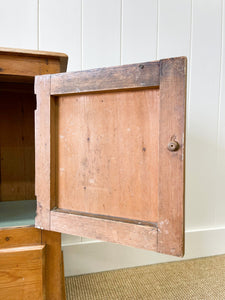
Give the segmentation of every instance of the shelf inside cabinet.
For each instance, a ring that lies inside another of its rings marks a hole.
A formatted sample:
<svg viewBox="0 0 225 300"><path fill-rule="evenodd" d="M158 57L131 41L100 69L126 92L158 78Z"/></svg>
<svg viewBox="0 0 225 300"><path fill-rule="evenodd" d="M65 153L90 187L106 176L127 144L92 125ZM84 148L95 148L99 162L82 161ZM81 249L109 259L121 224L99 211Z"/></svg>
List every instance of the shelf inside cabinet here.
<svg viewBox="0 0 225 300"><path fill-rule="evenodd" d="M36 213L36 200L23 200L19 201L6 201L0 202L0 228L12 227L29 226L34 226L34 222Z"/></svg>

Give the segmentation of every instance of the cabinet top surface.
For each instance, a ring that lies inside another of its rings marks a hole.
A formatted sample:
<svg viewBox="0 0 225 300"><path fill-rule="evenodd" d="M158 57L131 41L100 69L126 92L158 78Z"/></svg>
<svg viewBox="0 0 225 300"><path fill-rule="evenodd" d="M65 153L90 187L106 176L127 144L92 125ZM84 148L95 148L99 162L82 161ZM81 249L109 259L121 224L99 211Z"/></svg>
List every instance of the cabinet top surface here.
<svg viewBox="0 0 225 300"><path fill-rule="evenodd" d="M30 80L33 84L34 76L55 73L65 72L67 67L68 57L66 54L62 53L33 50L5 48L0 47L0 77L1 81L18 81L18 79L26 82Z"/></svg>
<svg viewBox="0 0 225 300"><path fill-rule="evenodd" d="M15 55L34 56L41 56L56 57L61 58L68 59L68 56L64 53L55 52L45 51L34 50L22 49L12 48L0 47L0 54L11 54Z"/></svg>

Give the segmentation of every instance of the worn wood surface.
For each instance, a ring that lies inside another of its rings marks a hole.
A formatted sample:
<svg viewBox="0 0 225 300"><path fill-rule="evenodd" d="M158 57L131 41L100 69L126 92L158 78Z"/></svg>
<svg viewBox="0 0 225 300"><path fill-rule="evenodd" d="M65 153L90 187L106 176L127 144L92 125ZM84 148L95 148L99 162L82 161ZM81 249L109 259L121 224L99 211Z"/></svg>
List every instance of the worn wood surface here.
<svg viewBox="0 0 225 300"><path fill-rule="evenodd" d="M65 299L64 282L63 264L61 250L61 234L59 233L46 231L37 229L33 227L22 227L18 228L9 228L0 230L0 253L11 253L13 259L14 249L19 249L35 247L39 248L41 247L45 247L45 255L44 280L45 287L44 288L47 300L49 299L61 300ZM0 281L1 289L6 291L4 291L5 294L8 290L8 285L1 284L1 279ZM19 297L14 299L24 300L23 296ZM22 289L21 282L18 282L18 286ZM18 272L22 272L19 265L18 267ZM28 264L28 273L30 269ZM0 299L6 299L1 297L0 297ZM15 298L9 298L10 300ZM40 286L37 287L40 289ZM35 293L35 290L32 291ZM0 268L1 271L1 265ZM0 293L1 296L1 290Z"/></svg>
<svg viewBox="0 0 225 300"><path fill-rule="evenodd" d="M41 91L37 95L37 109L35 112L35 128L36 132L35 137L35 148L36 152L35 159L35 193L38 199L43 199L37 202L37 214L35 222L35 226L39 228L43 228L49 231L49 211L51 208L51 165L51 147L50 143L51 139L51 133L50 128L51 118L50 114L51 110L50 91L50 75L46 75L42 77L36 77L36 82L35 89ZM54 158L52 160L54 163Z"/></svg>
<svg viewBox="0 0 225 300"><path fill-rule="evenodd" d="M40 76L36 80L36 91L39 101L37 134L38 146L37 151L43 154L38 163L41 167L37 172L42 179L38 184L38 190L48 192L42 197L38 196L39 215L36 224L50 230L71 234L75 234L157 251L163 253L182 256L184 247L184 213L183 209L184 193L184 157L186 58L180 57L157 62L71 73L51 75L51 84L49 94L43 94L43 86L39 83L47 77ZM178 151L169 151L168 146L169 142L179 142ZM154 230L146 223L154 223Z"/></svg>
<svg viewBox="0 0 225 300"><path fill-rule="evenodd" d="M64 270L65 270L64 267L64 261L63 250L61 253L61 297L62 295L61 300L66 300L66 296L65 283L65 277L64 273L65 275Z"/></svg>
<svg viewBox="0 0 225 300"><path fill-rule="evenodd" d="M25 80L28 79L28 81L33 79L35 75L39 74L39 75L51 73L64 72L66 71L67 63L68 59L67 55L60 53L39 51L18 49L4 48L0 48L0 75L7 75L12 76L14 75L19 76L23 76Z"/></svg>
<svg viewBox="0 0 225 300"><path fill-rule="evenodd" d="M104 93L64 96L57 99L57 141L56 145L57 153L56 159L57 189L57 207L83 212L146 221L157 222L158 218L158 139L159 117L159 89L145 89L133 91L120 91L112 93Z"/></svg>
<svg viewBox="0 0 225 300"><path fill-rule="evenodd" d="M34 299L38 300L45 299L45 245L36 245L34 246L28 246L24 247L12 248L0 249L0 299L9 300L25 300Z"/></svg>
<svg viewBox="0 0 225 300"><path fill-rule="evenodd" d="M149 62L145 63L129 65L96 69L91 70L67 73L68 74L56 74L51 76L51 95L74 93L93 92L108 90L113 90L135 88L154 87L159 86L159 62Z"/></svg>
<svg viewBox="0 0 225 300"><path fill-rule="evenodd" d="M36 98L34 94L34 76L38 74L54 73L66 70L67 62L67 55L60 53L25 50L5 48L0 48L0 201L13 200L26 200L35 199L34 186L34 177L35 173L34 168L34 111L36 107Z"/></svg>
<svg viewBox="0 0 225 300"><path fill-rule="evenodd" d="M0 232L0 249L7 248L15 247L19 247L42 244L41 243L41 231L33 227L22 227L18 228L11 228L1 229Z"/></svg>
<svg viewBox="0 0 225 300"><path fill-rule="evenodd" d="M56 232L46 231L41 231L42 235L42 244L46 246L46 258L45 279L46 295L46 299L63 300L65 296L63 288L64 283L63 270L62 271L63 265L61 250L61 234Z"/></svg>
<svg viewBox="0 0 225 300"><path fill-rule="evenodd" d="M51 230L69 234L78 235L85 237L97 239L130 246L156 251L157 249L157 228L153 227L121 222L117 222L105 219L98 219L93 217L89 217L68 213L65 211L59 209L55 211L51 211Z"/></svg>
<svg viewBox="0 0 225 300"><path fill-rule="evenodd" d="M183 256L184 252L184 185L185 181L184 174L184 168L185 158L184 154L185 148L185 110L186 88L186 58L182 57L180 58L164 60L160 61L160 120L159 143L159 218L158 227L159 231L158 238L158 251L164 253L179 256ZM171 139L176 141L180 144L178 151L170 152L167 148L167 144Z"/></svg>

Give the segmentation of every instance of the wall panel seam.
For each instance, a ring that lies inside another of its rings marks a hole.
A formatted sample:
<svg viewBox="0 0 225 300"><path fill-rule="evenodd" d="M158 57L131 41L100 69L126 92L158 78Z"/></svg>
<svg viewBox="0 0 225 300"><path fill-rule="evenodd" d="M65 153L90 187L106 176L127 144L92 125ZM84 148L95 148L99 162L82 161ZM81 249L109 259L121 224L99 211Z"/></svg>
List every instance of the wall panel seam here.
<svg viewBox="0 0 225 300"><path fill-rule="evenodd" d="M41 50L39 49L40 47L40 0L37 0L37 50Z"/></svg>
<svg viewBox="0 0 225 300"><path fill-rule="evenodd" d="M81 46L80 44L81 50L81 70L83 70L83 55L84 57L83 52L83 0L79 0L81 1Z"/></svg>
<svg viewBox="0 0 225 300"><path fill-rule="evenodd" d="M190 119L191 95L191 80L192 62L192 52L193 34L193 0L191 0L191 6L190 11L191 9L190 18L191 18L190 23L190 34L189 41L190 45L189 46L189 51L188 68L188 77L187 88L188 86L187 93L188 93L187 98L187 113L186 118L187 118L186 122L187 126L187 135L188 135L190 123Z"/></svg>
<svg viewBox="0 0 225 300"><path fill-rule="evenodd" d="M157 21L156 28L156 55L155 59L158 59L159 47L159 27L160 11L160 0L157 0L157 19L156 23Z"/></svg>
<svg viewBox="0 0 225 300"><path fill-rule="evenodd" d="M124 64L123 63L123 0L120 0L120 65Z"/></svg>
<svg viewBox="0 0 225 300"><path fill-rule="evenodd" d="M219 146L220 140L220 136L221 128L220 124L221 120L221 116L220 112L221 110L222 94L223 84L222 85L223 73L223 65L224 57L223 53L224 49L224 40L223 36L225 23L224 20L224 0L222 0L221 3L221 40L220 59L220 70L219 91L218 111L218 115L217 130L217 151Z"/></svg>

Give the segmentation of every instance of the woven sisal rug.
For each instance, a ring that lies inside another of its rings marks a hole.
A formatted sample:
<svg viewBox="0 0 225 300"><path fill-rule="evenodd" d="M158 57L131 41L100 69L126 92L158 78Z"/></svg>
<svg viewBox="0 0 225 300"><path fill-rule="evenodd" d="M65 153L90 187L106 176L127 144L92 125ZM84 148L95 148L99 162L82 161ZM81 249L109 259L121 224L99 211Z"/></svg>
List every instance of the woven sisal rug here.
<svg viewBox="0 0 225 300"><path fill-rule="evenodd" d="M85 299L90 300L94 299L105 300L110 300L119 299L124 300L128 299L169 300L175 299L182 300L188 300L192 299L201 300L225 300L225 255L217 256L185 261L146 266L91 274L66 278L66 292L68 300L81 300Z"/></svg>

